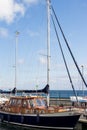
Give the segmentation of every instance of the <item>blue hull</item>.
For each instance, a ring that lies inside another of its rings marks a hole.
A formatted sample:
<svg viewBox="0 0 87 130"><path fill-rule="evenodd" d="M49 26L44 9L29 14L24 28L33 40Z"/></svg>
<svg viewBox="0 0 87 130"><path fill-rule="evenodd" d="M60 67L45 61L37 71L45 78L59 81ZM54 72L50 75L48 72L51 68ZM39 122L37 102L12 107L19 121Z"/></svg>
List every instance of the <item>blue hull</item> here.
<svg viewBox="0 0 87 130"><path fill-rule="evenodd" d="M80 116L79 114L73 115L71 115L63 116L64 115L60 116L59 114L59 116L51 114L49 115L50 114L45 115L47 114L39 115L34 114L32 115L33 114L28 115L30 114L27 115L23 114L25 115L19 114L17 114L13 113L15 114L0 112L0 121L2 122L6 122L8 123L20 125L30 127L39 128L43 128L47 129L45 128L54 129L73 129L75 126Z"/></svg>

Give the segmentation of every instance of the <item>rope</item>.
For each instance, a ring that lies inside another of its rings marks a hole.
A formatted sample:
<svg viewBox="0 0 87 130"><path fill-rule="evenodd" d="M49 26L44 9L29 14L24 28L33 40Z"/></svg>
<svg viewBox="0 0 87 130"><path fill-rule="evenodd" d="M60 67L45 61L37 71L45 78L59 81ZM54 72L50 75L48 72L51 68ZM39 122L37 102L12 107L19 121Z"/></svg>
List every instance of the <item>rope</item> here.
<svg viewBox="0 0 87 130"><path fill-rule="evenodd" d="M76 97L77 103L78 101L77 94L74 88L74 87L71 77L68 67L66 61L63 51L60 41L57 31L53 18L52 14L51 16L52 20L54 27L54 28L57 38L59 45L62 55L64 62L68 75L72 88Z"/></svg>
<svg viewBox="0 0 87 130"><path fill-rule="evenodd" d="M87 87L86 81L85 80L81 72L77 63L71 50L65 36L59 22L55 12L52 6L51 7L52 10L58 25L64 39L68 49L72 58L77 69L86 87Z"/></svg>

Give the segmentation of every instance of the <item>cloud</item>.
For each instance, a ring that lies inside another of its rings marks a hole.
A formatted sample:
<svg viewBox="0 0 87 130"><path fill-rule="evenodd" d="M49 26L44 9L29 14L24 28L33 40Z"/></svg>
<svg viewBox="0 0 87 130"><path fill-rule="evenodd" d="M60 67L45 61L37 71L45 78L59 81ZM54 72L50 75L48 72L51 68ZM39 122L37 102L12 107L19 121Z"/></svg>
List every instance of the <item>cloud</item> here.
<svg viewBox="0 0 87 130"><path fill-rule="evenodd" d="M14 8L14 12L17 13L19 12L21 15L24 15L25 11L25 8L23 4L21 4L15 3Z"/></svg>
<svg viewBox="0 0 87 130"><path fill-rule="evenodd" d="M24 15L25 11L25 7L24 7L23 3L18 3L14 0L0 0L0 20L4 21L8 23L14 22L13 21L17 15L17 14Z"/></svg>
<svg viewBox="0 0 87 130"><path fill-rule="evenodd" d="M47 59L44 57L40 57L39 60L41 64L47 64Z"/></svg>
<svg viewBox="0 0 87 130"><path fill-rule="evenodd" d="M23 0L23 2L30 5L30 4L34 4L38 3L39 0Z"/></svg>
<svg viewBox="0 0 87 130"><path fill-rule="evenodd" d="M35 32L28 30L28 33L30 37L34 37L39 36L39 33L37 32Z"/></svg>
<svg viewBox="0 0 87 130"><path fill-rule="evenodd" d="M24 59L19 59L18 62L20 64L24 64Z"/></svg>
<svg viewBox="0 0 87 130"><path fill-rule="evenodd" d="M2 28L1 26L0 31L0 36L5 37L9 36L8 35L8 30L6 28Z"/></svg>
<svg viewBox="0 0 87 130"><path fill-rule="evenodd" d="M1 21L5 21L7 23L12 23L18 15L18 17L21 16L25 16L23 15L27 12L26 11L30 5L38 3L39 0L22 0L21 2L19 1L18 3L18 0L0 0L0 19Z"/></svg>

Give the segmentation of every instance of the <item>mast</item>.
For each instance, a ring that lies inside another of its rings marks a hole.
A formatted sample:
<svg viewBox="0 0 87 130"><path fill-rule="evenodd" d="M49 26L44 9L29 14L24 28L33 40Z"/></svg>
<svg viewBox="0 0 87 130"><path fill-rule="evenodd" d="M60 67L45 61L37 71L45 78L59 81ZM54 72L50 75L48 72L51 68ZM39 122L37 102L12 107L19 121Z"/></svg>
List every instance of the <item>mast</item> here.
<svg viewBox="0 0 87 130"><path fill-rule="evenodd" d="M46 0L47 2L47 83L49 86L50 82L49 84L50 80L50 0ZM49 106L49 92L47 95L47 106Z"/></svg>
<svg viewBox="0 0 87 130"><path fill-rule="evenodd" d="M15 89L17 86L17 54L18 42L18 38L19 32L17 30L15 33Z"/></svg>

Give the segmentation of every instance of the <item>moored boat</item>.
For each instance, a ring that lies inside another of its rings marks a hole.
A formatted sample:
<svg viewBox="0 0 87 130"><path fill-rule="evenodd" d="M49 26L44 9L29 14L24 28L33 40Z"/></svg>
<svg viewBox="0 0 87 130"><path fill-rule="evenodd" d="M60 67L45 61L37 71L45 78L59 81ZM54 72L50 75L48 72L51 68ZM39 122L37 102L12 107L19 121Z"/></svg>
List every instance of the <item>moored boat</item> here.
<svg viewBox="0 0 87 130"><path fill-rule="evenodd" d="M8 97L7 97L4 95L0 95L0 105L4 104L6 101L9 101Z"/></svg>
<svg viewBox="0 0 87 130"><path fill-rule="evenodd" d="M53 106L47 106L46 99L40 96L12 96L9 101L4 104L0 109L0 121L23 126L38 128L51 129L73 129L75 126L80 116L80 114L75 113L69 109L63 107Z"/></svg>

